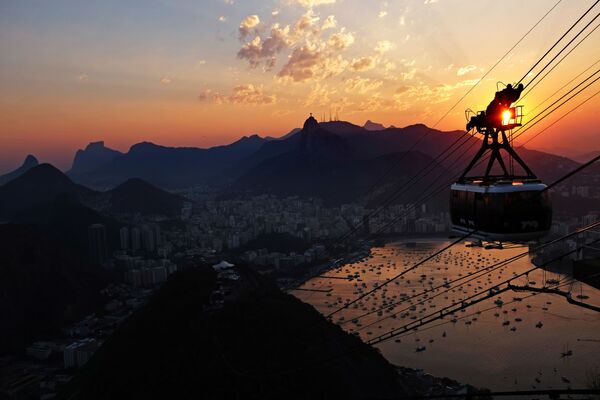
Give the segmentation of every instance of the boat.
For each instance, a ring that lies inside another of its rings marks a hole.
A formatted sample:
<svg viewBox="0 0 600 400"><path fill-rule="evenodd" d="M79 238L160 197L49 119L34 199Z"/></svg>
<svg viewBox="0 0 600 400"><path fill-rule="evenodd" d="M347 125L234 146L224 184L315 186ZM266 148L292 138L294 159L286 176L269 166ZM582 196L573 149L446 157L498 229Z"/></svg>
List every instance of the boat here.
<svg viewBox="0 0 600 400"><path fill-rule="evenodd" d="M573 355L573 351L571 350L566 350L568 351L561 352L561 356L562 358L571 356Z"/></svg>

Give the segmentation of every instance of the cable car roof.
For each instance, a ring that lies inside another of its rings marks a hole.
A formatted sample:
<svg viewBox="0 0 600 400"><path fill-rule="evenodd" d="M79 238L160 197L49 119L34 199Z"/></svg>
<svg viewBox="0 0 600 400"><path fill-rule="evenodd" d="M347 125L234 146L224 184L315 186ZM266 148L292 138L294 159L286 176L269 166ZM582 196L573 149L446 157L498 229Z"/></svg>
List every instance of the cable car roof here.
<svg viewBox="0 0 600 400"><path fill-rule="evenodd" d="M543 190L547 187L545 184L538 182L527 182L509 181L504 183L500 182L496 182L491 184L485 184L482 182L456 183L451 186L451 190L472 192L479 193L509 193L529 191L539 191Z"/></svg>

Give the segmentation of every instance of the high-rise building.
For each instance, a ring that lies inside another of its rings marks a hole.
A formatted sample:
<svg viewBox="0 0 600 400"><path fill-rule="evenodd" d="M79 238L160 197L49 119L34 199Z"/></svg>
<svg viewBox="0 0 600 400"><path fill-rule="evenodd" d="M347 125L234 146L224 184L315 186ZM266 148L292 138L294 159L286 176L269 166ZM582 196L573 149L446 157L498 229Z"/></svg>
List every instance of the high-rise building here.
<svg viewBox="0 0 600 400"><path fill-rule="evenodd" d="M144 250L148 252L154 252L156 247L155 234L155 232L152 226L143 225L142 230L142 242Z"/></svg>
<svg viewBox="0 0 600 400"><path fill-rule="evenodd" d="M120 230L120 241L121 249L124 250L129 249L130 245L130 237L129 228L127 227L122 227Z"/></svg>
<svg viewBox="0 0 600 400"><path fill-rule="evenodd" d="M90 258L93 262L102 263L106 261L108 257L108 252L106 234L106 229L105 225L101 224L94 224L89 226L88 231L89 248L90 252Z"/></svg>
<svg viewBox="0 0 600 400"><path fill-rule="evenodd" d="M132 250L136 251L140 249L141 247L141 232L139 228L135 227L131 229L131 246Z"/></svg>

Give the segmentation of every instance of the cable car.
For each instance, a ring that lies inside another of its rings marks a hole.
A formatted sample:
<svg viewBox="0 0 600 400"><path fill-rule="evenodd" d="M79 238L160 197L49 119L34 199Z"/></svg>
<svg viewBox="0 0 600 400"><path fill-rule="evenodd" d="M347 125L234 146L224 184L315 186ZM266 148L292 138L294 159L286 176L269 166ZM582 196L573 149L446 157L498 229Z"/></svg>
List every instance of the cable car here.
<svg viewBox="0 0 600 400"><path fill-rule="evenodd" d="M484 136L481 147L456 183L451 186L450 212L453 232L463 235L470 233L473 237L488 241L511 242L525 242L540 238L549 232L552 221L552 210L546 186L541 182L513 149L506 133L521 124L522 116L522 106L511 107L512 103L517 101L523 88L522 84L515 88L509 85L497 94L486 110L473 115L467 125L467 131L474 129ZM468 176L472 170L488 153L489 159L483 175L477 176ZM511 167L515 161L525 173L516 176L512 168L507 168L502 151L505 153ZM491 174L495 165L500 167L502 174Z"/></svg>

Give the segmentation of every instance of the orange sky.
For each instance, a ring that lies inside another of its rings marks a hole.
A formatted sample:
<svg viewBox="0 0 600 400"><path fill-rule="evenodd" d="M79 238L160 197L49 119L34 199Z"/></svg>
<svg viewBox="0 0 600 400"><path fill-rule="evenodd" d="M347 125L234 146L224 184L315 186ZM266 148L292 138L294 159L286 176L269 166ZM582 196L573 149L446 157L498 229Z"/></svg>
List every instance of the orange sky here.
<svg viewBox="0 0 600 400"><path fill-rule="evenodd" d="M340 118L362 125L367 119L398 127L421 122L432 126L555 2L543 1L444 0L394 1L328 0L212 0L204 2L162 0L122 2L111 0L92 5L63 0L51 2L25 0L0 4L0 158L0 172L16 167L29 152L66 170L70 165L74 152L91 141L104 140L108 146L125 152L131 144L144 140L172 146L209 146L231 142L247 134L280 136L301 125L309 112L319 115L339 112ZM494 95L497 81L516 82L564 31L591 5L590 1L571 0L562 2L438 127L446 130L465 128L464 109L483 109ZM600 149L598 130L600 99L599 95L536 140L530 146L551 149L559 147L583 152ZM527 113L568 81L599 60L600 28L576 49L523 101ZM600 89L598 82L542 124L540 129ZM598 63L566 89L598 69Z"/></svg>

